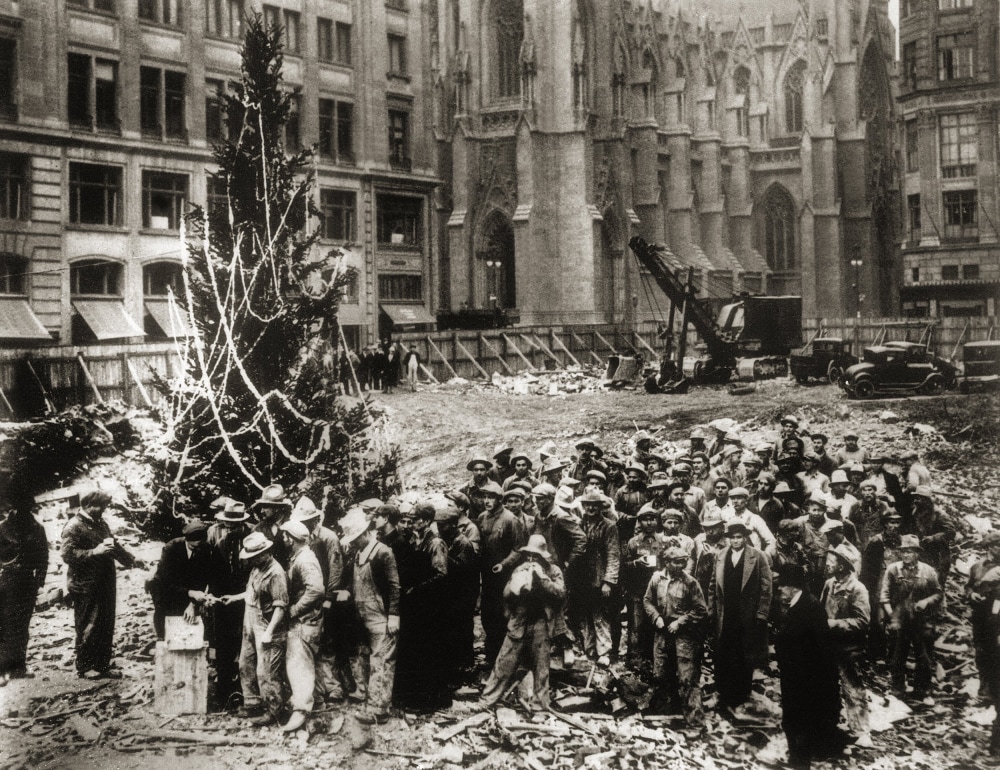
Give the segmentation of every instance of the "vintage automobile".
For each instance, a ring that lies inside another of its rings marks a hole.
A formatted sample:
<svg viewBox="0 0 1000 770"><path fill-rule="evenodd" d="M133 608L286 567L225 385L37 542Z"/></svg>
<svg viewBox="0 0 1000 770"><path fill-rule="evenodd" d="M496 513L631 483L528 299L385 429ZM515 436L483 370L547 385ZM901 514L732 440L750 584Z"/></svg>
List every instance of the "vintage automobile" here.
<svg viewBox="0 0 1000 770"><path fill-rule="evenodd" d="M819 337L804 347L792 351L790 358L790 370L797 382L804 383L811 378L825 379L834 384L838 383L845 370L858 361L851 351L851 341L838 337Z"/></svg>
<svg viewBox="0 0 1000 770"><path fill-rule="evenodd" d="M862 361L849 367L839 382L850 398L868 399L879 393L903 395L940 393L957 380L957 369L944 360L928 354L926 346L914 343L897 343L864 348Z"/></svg>
<svg viewBox="0 0 1000 770"><path fill-rule="evenodd" d="M963 348L964 372L959 378L959 388L961 392L968 393L975 389L1000 388L1000 339L966 343Z"/></svg>

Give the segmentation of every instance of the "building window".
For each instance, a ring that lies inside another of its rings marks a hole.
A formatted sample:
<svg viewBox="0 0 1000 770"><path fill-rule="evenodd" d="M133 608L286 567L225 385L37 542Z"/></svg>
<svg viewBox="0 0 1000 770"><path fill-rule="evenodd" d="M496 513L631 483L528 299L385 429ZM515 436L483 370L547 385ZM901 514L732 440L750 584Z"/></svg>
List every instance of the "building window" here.
<svg viewBox="0 0 1000 770"><path fill-rule="evenodd" d="M174 174L149 171L143 171L142 178L143 199L142 206L144 228L163 230L179 230L188 194L188 176L181 174Z"/></svg>
<svg viewBox="0 0 1000 770"><path fill-rule="evenodd" d="M70 5L85 9L109 13L115 13L115 0L67 0Z"/></svg>
<svg viewBox="0 0 1000 770"><path fill-rule="evenodd" d="M29 158L23 155L0 153L0 219L27 219L29 214L28 197L29 193L28 180Z"/></svg>
<svg viewBox="0 0 1000 770"><path fill-rule="evenodd" d="M118 167L83 163L70 163L70 222L74 224L99 225L121 225L122 197L122 169Z"/></svg>
<svg viewBox="0 0 1000 770"><path fill-rule="evenodd" d="M336 60L338 64L350 65L352 62L352 29L351 24L340 22L335 23L336 47Z"/></svg>
<svg viewBox="0 0 1000 770"><path fill-rule="evenodd" d="M938 81L950 81L962 79L969 79L973 77L975 42L975 32L968 31L961 33L937 36Z"/></svg>
<svg viewBox="0 0 1000 770"><path fill-rule="evenodd" d="M916 242L920 240L921 234L921 205L920 194L907 195L908 221L908 240L911 242Z"/></svg>
<svg viewBox="0 0 1000 770"><path fill-rule="evenodd" d="M285 124L285 151L292 153L298 152L301 148L300 104L298 94L291 94L289 97L289 111L287 121Z"/></svg>
<svg viewBox="0 0 1000 770"><path fill-rule="evenodd" d="M102 130L119 130L117 107L117 62L98 58L94 59L86 54L70 53L67 58L68 76L67 102L68 118L71 126L89 129L95 127Z"/></svg>
<svg viewBox="0 0 1000 770"><path fill-rule="evenodd" d="M146 138L160 139L187 140L186 121L186 77L184 73L143 66L140 70L140 123L143 134Z"/></svg>
<svg viewBox="0 0 1000 770"><path fill-rule="evenodd" d="M774 185L768 191L762 203L762 225L763 249L767 263L772 270L788 270L796 268L795 245L795 206L790 194L780 186Z"/></svg>
<svg viewBox="0 0 1000 770"><path fill-rule="evenodd" d="M394 274L387 274L378 276L379 298L385 301L406 301L419 302L423 301L422 288L422 276L418 275Z"/></svg>
<svg viewBox="0 0 1000 770"><path fill-rule="evenodd" d="M300 14L294 11L280 9L274 6L263 5L263 17L266 26L272 28L280 28L282 41L286 52L297 54L300 50Z"/></svg>
<svg viewBox="0 0 1000 770"><path fill-rule="evenodd" d="M213 142L222 142L226 136L224 116L224 83L219 80L207 79L206 83L205 98L205 121L206 139Z"/></svg>
<svg viewBox="0 0 1000 770"><path fill-rule="evenodd" d="M0 295L27 295L27 286L28 260L23 257L7 253L0 253Z"/></svg>
<svg viewBox="0 0 1000 770"><path fill-rule="evenodd" d="M349 242L355 240L356 210L356 196L355 192L327 189L322 189L320 195L321 237L330 240Z"/></svg>
<svg viewBox="0 0 1000 770"><path fill-rule="evenodd" d="M914 172L919 170L919 140L918 125L916 119L905 121L905 140L906 168L907 172Z"/></svg>
<svg viewBox="0 0 1000 770"><path fill-rule="evenodd" d="M956 265L943 265L941 269L941 274L942 280L958 280L959 276L959 267Z"/></svg>
<svg viewBox="0 0 1000 770"><path fill-rule="evenodd" d="M977 174L978 146L978 132L975 113L943 114L939 119L940 141L941 175L945 178L970 177Z"/></svg>
<svg viewBox="0 0 1000 770"><path fill-rule="evenodd" d="M817 18L815 24L815 30L818 37L824 38L828 37L828 18Z"/></svg>
<svg viewBox="0 0 1000 770"><path fill-rule="evenodd" d="M353 104L345 102L340 102L330 99L319 99L319 138L318 149L321 157L337 162L348 163L353 163L354 159L353 148Z"/></svg>
<svg viewBox="0 0 1000 770"><path fill-rule="evenodd" d="M915 267L911 269L911 282L915 283L919 283L920 279L920 267Z"/></svg>
<svg viewBox="0 0 1000 770"><path fill-rule="evenodd" d="M335 61L334 32L334 24L332 20L318 17L316 21L317 31L317 57L320 61L331 62Z"/></svg>
<svg viewBox="0 0 1000 770"><path fill-rule="evenodd" d="M180 264L173 262L156 262L143 266L143 292L145 297L164 297L172 293L176 298L184 295L183 269Z"/></svg>
<svg viewBox="0 0 1000 770"><path fill-rule="evenodd" d="M422 199L410 197L390 195L377 195L377 240L380 245L388 245L418 247L422 244Z"/></svg>
<svg viewBox="0 0 1000 770"><path fill-rule="evenodd" d="M805 62L799 61L790 69L785 78L784 89L786 129L787 133L800 133L803 129L803 94L806 66Z"/></svg>
<svg viewBox="0 0 1000 770"><path fill-rule="evenodd" d="M902 47L902 72L904 87L914 91L917 87L917 45L916 41L906 43Z"/></svg>
<svg viewBox="0 0 1000 770"><path fill-rule="evenodd" d="M17 103L16 99L17 81L17 41L9 38L0 38L0 120L17 120Z"/></svg>
<svg viewBox="0 0 1000 770"><path fill-rule="evenodd" d="M224 38L237 38L241 36L244 13L243 0L205 0L206 4L205 25L205 31L207 35Z"/></svg>
<svg viewBox="0 0 1000 770"><path fill-rule="evenodd" d="M409 113L401 110L389 110L388 114L389 122L389 157L390 165L395 169L409 171L411 167L409 127Z"/></svg>
<svg viewBox="0 0 1000 770"><path fill-rule="evenodd" d="M207 196L206 207L209 214L225 213L228 209L229 204L227 187L225 179L221 175L209 174L206 181Z"/></svg>
<svg viewBox="0 0 1000 770"><path fill-rule="evenodd" d="M943 192L943 200L945 231L945 238L964 239L972 239L978 237L978 199L976 190L961 190Z"/></svg>
<svg viewBox="0 0 1000 770"><path fill-rule="evenodd" d="M180 0L139 0L138 7L138 14L140 19L170 26L181 26L181 5Z"/></svg>
<svg viewBox="0 0 1000 770"><path fill-rule="evenodd" d="M104 260L85 260L71 264L70 268L71 288L71 294L75 296L120 296L122 283L122 266L117 263Z"/></svg>
<svg viewBox="0 0 1000 770"><path fill-rule="evenodd" d="M900 0L900 18L906 18L913 14L919 0Z"/></svg>
<svg viewBox="0 0 1000 770"><path fill-rule="evenodd" d="M385 4L386 7L401 11L407 11L407 4L406 0L386 0Z"/></svg>
<svg viewBox="0 0 1000 770"><path fill-rule="evenodd" d="M938 0L938 10L950 10L973 7L973 0Z"/></svg>
<svg viewBox="0 0 1000 770"><path fill-rule="evenodd" d="M494 63L494 78L493 91L495 96L501 99L516 98L520 96L520 57L524 34L523 23L523 0L497 0L493 5L492 17L490 20L493 51L489 60Z"/></svg>
<svg viewBox="0 0 1000 770"><path fill-rule="evenodd" d="M962 280L978 280L980 276L979 264L967 264L962 266Z"/></svg>
<svg viewBox="0 0 1000 770"><path fill-rule="evenodd" d="M626 77L624 73L616 72L612 78L612 113L614 118L624 118L627 113L627 92Z"/></svg>
<svg viewBox="0 0 1000 770"><path fill-rule="evenodd" d="M404 36L389 34L387 37L387 42L389 61L388 75L405 75L407 71L406 46L406 39Z"/></svg>

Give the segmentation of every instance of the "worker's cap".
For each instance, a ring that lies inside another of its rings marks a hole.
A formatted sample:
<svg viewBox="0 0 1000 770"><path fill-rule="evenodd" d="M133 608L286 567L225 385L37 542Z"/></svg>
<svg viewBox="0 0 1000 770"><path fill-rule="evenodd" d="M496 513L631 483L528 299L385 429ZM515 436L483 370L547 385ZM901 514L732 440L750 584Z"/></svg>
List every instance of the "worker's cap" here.
<svg viewBox="0 0 1000 770"><path fill-rule="evenodd" d="M636 463L630 463L626 468L626 473L634 473L640 476L644 480L648 477L648 473L645 467L640 464Z"/></svg>
<svg viewBox="0 0 1000 770"><path fill-rule="evenodd" d="M527 497L529 493L519 486L513 486L504 492L502 499L505 501L510 498L516 498L523 500Z"/></svg>
<svg viewBox="0 0 1000 770"><path fill-rule="evenodd" d="M444 496L456 504L461 510L466 510L471 506L471 502L468 496L459 490L445 491Z"/></svg>
<svg viewBox="0 0 1000 770"><path fill-rule="evenodd" d="M815 451L805 451L802 455L802 459L809 462L818 463L820 459L819 455L814 452Z"/></svg>
<svg viewBox="0 0 1000 770"><path fill-rule="evenodd" d="M482 465L486 471L493 467L492 461L483 457L476 457L469 461L466 466L468 471L472 472L477 465Z"/></svg>
<svg viewBox="0 0 1000 770"><path fill-rule="evenodd" d="M557 491L555 487L547 483L543 483L536 485L531 491L532 496L544 497L555 497Z"/></svg>
<svg viewBox="0 0 1000 770"><path fill-rule="evenodd" d="M242 548L239 554L239 558L245 560L250 559L268 550L272 545L272 541L267 538L262 532L252 532L243 539Z"/></svg>
<svg viewBox="0 0 1000 770"><path fill-rule="evenodd" d="M782 425L788 425L796 428L799 426L799 422L798 418L793 415L786 415L781 418L780 423Z"/></svg>
<svg viewBox="0 0 1000 770"><path fill-rule="evenodd" d="M716 526L721 526L725 524L720 511L714 508L706 511L701 518L701 524L704 529Z"/></svg>
<svg viewBox="0 0 1000 770"><path fill-rule="evenodd" d="M742 443L742 437L737 433L733 431L729 431L723 436L723 441L727 443L735 443L739 444Z"/></svg>
<svg viewBox="0 0 1000 770"><path fill-rule="evenodd" d="M602 484L606 483L608 477L604 473L599 470L594 469L588 471L585 475L585 479L591 479L596 480Z"/></svg>
<svg viewBox="0 0 1000 770"><path fill-rule="evenodd" d="M673 508L665 508L661 514L661 521L665 522L669 519L671 519L683 522L685 518L685 515L683 511Z"/></svg>
<svg viewBox="0 0 1000 770"><path fill-rule="evenodd" d="M482 496L491 496L498 499L502 498L503 491L499 484L491 480L486 482L483 486L477 488L474 492Z"/></svg>
<svg viewBox="0 0 1000 770"><path fill-rule="evenodd" d="M434 520L439 524L444 524L457 523L461 516L460 512L454 502L446 498L442 498L434 500L435 513Z"/></svg>
<svg viewBox="0 0 1000 770"><path fill-rule="evenodd" d="M898 550L909 550L918 551L922 550L919 537L915 535L903 535L901 539L901 543Z"/></svg>
<svg viewBox="0 0 1000 770"><path fill-rule="evenodd" d="M660 513L654 507L647 503L641 507L636 516L637 521L652 519L656 521L660 521Z"/></svg>
<svg viewBox="0 0 1000 770"><path fill-rule="evenodd" d="M838 519L827 519L820 528L820 533L825 534L832 531L838 530L843 531L844 527L843 521Z"/></svg>
<svg viewBox="0 0 1000 770"><path fill-rule="evenodd" d="M292 511L291 519L295 521L309 521L320 517L321 513L309 497L303 496L296 503Z"/></svg>
<svg viewBox="0 0 1000 770"><path fill-rule="evenodd" d="M576 500L581 504L587 506L602 506L605 504L606 500L605 496L597 492L592 491L588 491L579 496Z"/></svg>
<svg viewBox="0 0 1000 770"><path fill-rule="evenodd" d="M581 482L580 480L572 477L564 477L559 480L558 488L568 487L574 490Z"/></svg>
<svg viewBox="0 0 1000 770"><path fill-rule="evenodd" d="M371 513L384 504L384 501L378 498L368 498L357 504L361 509L367 513Z"/></svg>
<svg viewBox="0 0 1000 770"><path fill-rule="evenodd" d="M829 498L826 494L819 490L814 490L807 500L807 504L821 506L824 510L831 507Z"/></svg>
<svg viewBox="0 0 1000 770"><path fill-rule="evenodd" d="M696 427L691 430L689 437L689 439L694 440L705 440L707 437L704 431L701 427Z"/></svg>
<svg viewBox="0 0 1000 770"><path fill-rule="evenodd" d="M784 519L778 522L777 535L787 538L797 537L800 533L800 525L793 519Z"/></svg>
<svg viewBox="0 0 1000 770"><path fill-rule="evenodd" d="M729 457L733 455L741 452L740 447L733 444L729 444L723 448L721 453L723 457Z"/></svg>
<svg viewBox="0 0 1000 770"><path fill-rule="evenodd" d="M534 486L533 480L523 479L510 482L509 489L519 489L523 491L526 496L530 496Z"/></svg>
<svg viewBox="0 0 1000 770"><path fill-rule="evenodd" d="M518 549L520 553L536 555L546 562L551 561L551 555L547 549L547 543L544 535L538 534L532 534L529 538L528 543L524 546Z"/></svg>
<svg viewBox="0 0 1000 770"><path fill-rule="evenodd" d="M494 459L501 458L505 455L513 451L513 447L508 444L499 444L495 446L493 456Z"/></svg>
<svg viewBox="0 0 1000 770"><path fill-rule="evenodd" d="M676 546L672 546L665 549L663 553L663 562L668 563L687 562L689 557L687 553L681 548Z"/></svg>
<svg viewBox="0 0 1000 770"><path fill-rule="evenodd" d="M721 476L714 479L713 483L713 487L721 483L724 484L730 491L733 487L733 483L728 477Z"/></svg>
<svg viewBox="0 0 1000 770"><path fill-rule="evenodd" d="M749 534L749 530L743 522L738 520L731 520L726 526L726 535L731 536L739 534L745 535Z"/></svg>
<svg viewBox="0 0 1000 770"><path fill-rule="evenodd" d="M731 489L728 495L732 498L741 497L745 498L749 498L749 492L746 488L742 487L736 487Z"/></svg>
<svg viewBox="0 0 1000 770"><path fill-rule="evenodd" d="M793 490L791 488L785 481L779 481L776 485L773 491L774 495L792 493Z"/></svg>
<svg viewBox="0 0 1000 770"><path fill-rule="evenodd" d="M752 452L744 452L741 457L741 463L745 466L762 466L762 460L757 455Z"/></svg>
<svg viewBox="0 0 1000 770"><path fill-rule="evenodd" d="M683 473L687 474L692 472L692 467L689 463L685 462L676 462L673 466L672 470L674 474Z"/></svg>
<svg viewBox="0 0 1000 770"><path fill-rule="evenodd" d="M637 445L643 442L651 442L653 438L651 434L644 430L639 430L634 434L633 439L634 443Z"/></svg>
<svg viewBox="0 0 1000 770"><path fill-rule="evenodd" d="M838 469L833 471L830 478L830 484L846 484L850 483L847 474L842 470ZM875 486L874 482L871 482L871 486ZM862 482L862 486L864 486L865 482Z"/></svg>
<svg viewBox="0 0 1000 770"><path fill-rule="evenodd" d="M882 516L881 519L883 523L896 522L902 522L903 518L894 508L888 508Z"/></svg>
<svg viewBox="0 0 1000 770"><path fill-rule="evenodd" d="M289 520L281 525L279 529L295 539L301 541L308 539L309 535L309 530L301 521L293 520Z"/></svg>
<svg viewBox="0 0 1000 770"><path fill-rule="evenodd" d="M776 462L779 466L786 463L791 463L795 461L795 456L791 454L786 452L782 452L777 456Z"/></svg>
<svg viewBox="0 0 1000 770"><path fill-rule="evenodd" d="M759 453L769 453L773 450L773 445L767 442L759 442L754 445L754 452Z"/></svg>
<svg viewBox="0 0 1000 770"><path fill-rule="evenodd" d="M190 542L197 542L207 540L207 526L203 521L197 520L192 520L183 527L182 533L185 539Z"/></svg>
<svg viewBox="0 0 1000 770"><path fill-rule="evenodd" d="M254 506L284 506L291 507L292 503L287 498L284 488L281 484L272 484L267 486L262 490L260 498L254 504Z"/></svg>
<svg viewBox="0 0 1000 770"><path fill-rule="evenodd" d="M654 491L662 489L666 489L670 487L670 481L665 477L661 478L654 478L647 486L648 491Z"/></svg>

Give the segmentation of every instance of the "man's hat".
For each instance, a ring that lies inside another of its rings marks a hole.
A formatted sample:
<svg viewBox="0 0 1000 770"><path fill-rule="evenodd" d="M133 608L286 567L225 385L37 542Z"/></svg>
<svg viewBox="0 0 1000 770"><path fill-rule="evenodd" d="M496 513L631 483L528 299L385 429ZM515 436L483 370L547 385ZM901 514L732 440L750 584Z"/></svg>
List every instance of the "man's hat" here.
<svg viewBox="0 0 1000 770"><path fill-rule="evenodd" d="M477 493L484 496L492 496L498 499L501 499L503 495L503 490L495 481L489 480L481 487L474 490L474 494Z"/></svg>
<svg viewBox="0 0 1000 770"><path fill-rule="evenodd" d="M660 515L662 522L668 518L674 518L682 522L685 520L685 516L684 512L674 508L665 508Z"/></svg>
<svg viewBox="0 0 1000 770"><path fill-rule="evenodd" d="M372 512L383 505L384 503L380 498L368 498L357 504L361 509L367 513Z"/></svg>
<svg viewBox="0 0 1000 770"><path fill-rule="evenodd" d="M776 457L776 462L779 466L783 463L789 462L793 462L795 459L794 455L790 454L786 452L782 452Z"/></svg>
<svg viewBox="0 0 1000 770"><path fill-rule="evenodd" d="M605 502L605 497L599 493L590 491L581 495L577 498L577 502L584 504L599 504L603 505Z"/></svg>
<svg viewBox="0 0 1000 770"><path fill-rule="evenodd" d="M471 472L475 466L480 464L485 465L486 469L488 470L493 467L492 461L481 457L476 457L478 458L474 458L467 463L467 470Z"/></svg>
<svg viewBox="0 0 1000 770"><path fill-rule="evenodd" d="M911 494L912 497L922 497L931 500L933 499L933 491L928 485L918 485Z"/></svg>
<svg viewBox="0 0 1000 770"><path fill-rule="evenodd" d="M660 519L660 513L651 505L647 503L640 508L636 516L637 521L649 518L659 521Z"/></svg>
<svg viewBox="0 0 1000 770"><path fill-rule="evenodd" d="M458 508L453 501L446 498L442 498L434 500L435 514L434 520L438 523L457 523L461 516Z"/></svg>
<svg viewBox="0 0 1000 770"><path fill-rule="evenodd" d="M615 467L624 469L627 464L625 459L615 454L609 454L603 458L606 465L610 468Z"/></svg>
<svg viewBox="0 0 1000 770"><path fill-rule="evenodd" d="M830 508L830 501L826 494L819 490L814 490L805 502L808 504L814 504L819 505L826 509Z"/></svg>
<svg viewBox="0 0 1000 770"><path fill-rule="evenodd" d="M819 432L813 432L810 437L812 439L819 439L825 442L829 440L827 435L823 433Z"/></svg>
<svg viewBox="0 0 1000 770"><path fill-rule="evenodd" d="M692 462L695 459L700 458L704 460L706 464L710 462L710 459L707 453L701 451L697 451L690 454Z"/></svg>
<svg viewBox="0 0 1000 770"><path fill-rule="evenodd" d="M732 455L741 453L740 447L733 444L729 444L722 449L721 453L723 457L728 457Z"/></svg>
<svg viewBox="0 0 1000 770"><path fill-rule="evenodd" d="M638 445L640 442L647 441L652 441L653 437L650 433L644 430L639 430L634 434L633 439L634 443Z"/></svg>
<svg viewBox="0 0 1000 770"><path fill-rule="evenodd" d="M303 496L296 502L291 515L291 521L308 521L320 517L321 513L309 497Z"/></svg>
<svg viewBox="0 0 1000 770"><path fill-rule="evenodd" d="M363 510L359 507L353 507L346 512L344 516L340 519L340 525L342 533L341 542L344 545L351 543L371 527L371 522L369 522Z"/></svg>
<svg viewBox="0 0 1000 770"><path fill-rule="evenodd" d="M742 442L742 438L737 432L731 431L725 434L723 438L723 442L741 444Z"/></svg>
<svg viewBox="0 0 1000 770"><path fill-rule="evenodd" d="M748 490L741 486L730 489L729 494L730 498L735 497L745 497L749 498L750 495Z"/></svg>
<svg viewBox="0 0 1000 770"><path fill-rule="evenodd" d="M235 502L233 499L227 496L220 496L212 501L209 505L209 511L223 511L230 502Z"/></svg>
<svg viewBox="0 0 1000 770"><path fill-rule="evenodd" d="M287 497L284 489L281 484L270 484L262 490L260 498L254 504L254 506L284 506L291 507L292 503Z"/></svg>
<svg viewBox="0 0 1000 770"><path fill-rule="evenodd" d="M672 469L674 473L691 473L693 469L689 463L685 462L676 462Z"/></svg>
<svg viewBox="0 0 1000 770"><path fill-rule="evenodd" d="M495 446L493 458L496 459L500 457L513 451L513 447L507 444L499 444Z"/></svg>
<svg viewBox="0 0 1000 770"><path fill-rule="evenodd" d="M309 530L302 521L290 520L281 525L279 529L285 532L295 539L303 541L309 538Z"/></svg>
<svg viewBox="0 0 1000 770"><path fill-rule="evenodd" d="M678 480L674 480L669 483L666 488L665 494L669 496L675 489L679 488L687 490L686 489L688 485L683 482Z"/></svg>
<svg viewBox="0 0 1000 770"><path fill-rule="evenodd" d="M839 530L843 531L844 527L844 522L839 519L826 519L819 530L822 535L834 530Z"/></svg>
<svg viewBox="0 0 1000 770"><path fill-rule="evenodd" d="M190 542L199 542L207 539L207 526L202 520L191 520L183 528L182 533L185 539Z"/></svg>
<svg viewBox="0 0 1000 770"><path fill-rule="evenodd" d="M707 436L701 427L697 426L690 431L689 439L694 440L706 440Z"/></svg>
<svg viewBox="0 0 1000 770"><path fill-rule="evenodd" d="M779 422L782 425L790 425L793 427L798 428L799 424L799 420L793 415L784 415Z"/></svg>
<svg viewBox="0 0 1000 770"><path fill-rule="evenodd" d="M575 448L580 451L594 449L597 447L592 440L588 439L583 439L575 444Z"/></svg>
<svg viewBox="0 0 1000 770"><path fill-rule="evenodd" d="M648 473L645 467L637 463L630 463L626 468L626 473L630 473L634 472L640 475L644 480L648 478Z"/></svg>
<svg viewBox="0 0 1000 770"><path fill-rule="evenodd" d="M839 558L842 563L849 567L852 571L856 572L860 569L860 564L856 560L855 554L851 553L845 542L835 547L826 550L828 554L832 554Z"/></svg>
<svg viewBox="0 0 1000 770"><path fill-rule="evenodd" d="M528 543L524 546L518 549L520 553L533 554L541 558L547 562L551 561L551 555L546 547L547 544L544 536L540 534L532 534L529 538Z"/></svg>
<svg viewBox="0 0 1000 770"><path fill-rule="evenodd" d="M766 452L770 453L773 449L773 445L767 442L759 442L754 445L754 452L757 453Z"/></svg>
<svg viewBox="0 0 1000 770"><path fill-rule="evenodd" d="M839 483L848 484L850 482L845 471L838 469L833 471L830 477L830 484L841 484ZM870 482L872 486L875 486L874 482ZM862 482L862 486L864 486L864 482Z"/></svg>
<svg viewBox="0 0 1000 770"><path fill-rule="evenodd" d="M524 453L519 453L511 455L509 462L512 466L520 460L524 460L527 464L527 466L530 470L533 466L532 460Z"/></svg>
<svg viewBox="0 0 1000 770"><path fill-rule="evenodd" d="M554 441L550 440L544 443L538 451L541 462L542 461L557 454L558 449Z"/></svg>
<svg viewBox="0 0 1000 770"><path fill-rule="evenodd" d="M762 461L754 452L744 452L741 457L741 461L744 466L749 465L762 466Z"/></svg>
<svg viewBox="0 0 1000 770"><path fill-rule="evenodd" d="M662 558L664 562L673 562L682 560L687 561L689 557L687 553L682 548L675 546L671 546L664 550Z"/></svg>
<svg viewBox="0 0 1000 770"><path fill-rule="evenodd" d="M558 488L566 487L570 487L574 490L581 482L580 480L572 477L565 476L560 479L558 484Z"/></svg>
<svg viewBox="0 0 1000 770"><path fill-rule="evenodd" d="M540 483L531 489L531 494L535 496L544 496L555 497L557 491L555 487L547 483Z"/></svg>
<svg viewBox="0 0 1000 770"><path fill-rule="evenodd" d="M706 529L710 527L724 524L725 522L718 509L714 508L705 512L701 519L701 526Z"/></svg>
<svg viewBox="0 0 1000 770"><path fill-rule="evenodd" d="M862 464L856 462L848 464L846 469L848 473L865 473L864 468Z"/></svg>
<svg viewBox="0 0 1000 770"><path fill-rule="evenodd" d="M526 496L530 496L535 485L533 480L531 480L527 479L520 479L510 482L509 489L520 489L524 492Z"/></svg>
<svg viewBox="0 0 1000 770"><path fill-rule="evenodd" d="M512 486L504 492L502 500L505 500L510 497L517 497L523 500L528 496L528 493L522 488L518 486Z"/></svg>
<svg viewBox="0 0 1000 770"><path fill-rule="evenodd" d="M894 508L888 508L882 516L881 519L883 523L887 523L891 521L902 522L903 518Z"/></svg>
<svg viewBox="0 0 1000 770"><path fill-rule="evenodd" d="M815 463L818 463L820 460L820 456L813 451L809 450L802 453L802 459Z"/></svg>
<svg viewBox="0 0 1000 770"><path fill-rule="evenodd" d="M607 482L607 477L604 473L599 470L595 469L591 469L585 474L585 478L590 479L594 479L598 481L603 484Z"/></svg>
<svg viewBox="0 0 1000 770"><path fill-rule="evenodd" d="M793 447L797 449L801 455L805 447L805 444L803 440L797 436L790 436L782 440L781 444L782 450L789 451Z"/></svg>
<svg viewBox="0 0 1000 770"><path fill-rule="evenodd" d="M566 486L560 486L556 493L554 501L554 505L564 510L569 510L572 508L574 500L574 492L572 487Z"/></svg>
<svg viewBox="0 0 1000 770"><path fill-rule="evenodd" d="M648 491L655 491L661 489L665 489L669 488L671 483L665 478L656 478L649 482L646 487Z"/></svg>
<svg viewBox="0 0 1000 770"><path fill-rule="evenodd" d="M541 475L546 475L553 472L567 467L567 463L560 458L553 456L549 456L544 461L541 470Z"/></svg>
<svg viewBox="0 0 1000 770"><path fill-rule="evenodd" d="M849 431L844 433L842 437L845 439L851 439L849 438L857 439L859 438L858 434L854 432Z"/></svg>
<svg viewBox="0 0 1000 770"><path fill-rule="evenodd" d="M454 502L459 507L464 510L467 510L471 505L471 501L467 495L459 490L452 490L444 492L444 497Z"/></svg>
<svg viewBox="0 0 1000 770"><path fill-rule="evenodd" d="M735 534L742 534L747 535L750 531L742 521L736 520L731 520L726 526L726 535L731 536Z"/></svg>
<svg viewBox="0 0 1000 770"><path fill-rule="evenodd" d="M800 533L800 525L793 519L784 519L778 522L777 533L779 535L787 537L796 536Z"/></svg>
<svg viewBox="0 0 1000 770"><path fill-rule="evenodd" d="M784 481L778 481L772 493L776 495L781 494L786 494L794 492L789 485Z"/></svg>
<svg viewBox="0 0 1000 770"><path fill-rule="evenodd" d="M252 558L268 550L272 545L272 541L267 538L262 532L252 532L243 539L243 546L239 554L239 558L244 560Z"/></svg>
<svg viewBox="0 0 1000 770"><path fill-rule="evenodd" d="M249 515L246 511L246 507L244 503L228 498L224 510L215 515L216 521L234 523L248 521Z"/></svg>
<svg viewBox="0 0 1000 770"><path fill-rule="evenodd" d="M912 550L921 551L920 540L918 536L914 535L903 535L901 538L901 543L898 550Z"/></svg>

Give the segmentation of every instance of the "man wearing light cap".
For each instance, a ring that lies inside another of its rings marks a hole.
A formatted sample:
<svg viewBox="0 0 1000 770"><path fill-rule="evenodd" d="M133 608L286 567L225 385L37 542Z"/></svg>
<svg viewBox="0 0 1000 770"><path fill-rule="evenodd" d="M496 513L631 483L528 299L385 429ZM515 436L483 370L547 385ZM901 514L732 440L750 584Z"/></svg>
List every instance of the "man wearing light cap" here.
<svg viewBox="0 0 1000 770"><path fill-rule="evenodd" d="M272 543L271 550L271 555L286 570L290 556L286 551L280 532L280 525L289 518L292 508L292 504L281 484L271 484L263 489L259 498L253 505L258 521L252 530L260 533Z"/></svg>
<svg viewBox="0 0 1000 770"><path fill-rule="evenodd" d="M815 491L819 491L823 493L829 493L830 478L819 472L818 468L819 458L815 453L810 450L805 452L801 459L801 463L803 470L797 474L801 480L807 495L811 494Z"/></svg>
<svg viewBox="0 0 1000 770"><path fill-rule="evenodd" d="M322 570L316 555L309 546L310 532L302 521L290 520L281 525L282 536L290 556L288 571L288 625L285 664L291 691L289 705L292 711L290 718L282 728L283 732L292 732L303 726L313 707L315 686L315 665L322 628L322 608L325 592Z"/></svg>
<svg viewBox="0 0 1000 770"><path fill-rule="evenodd" d="M659 513L650 506L644 506L637 516L636 534L626 544L622 565L622 583L628 607L628 633L627 642L628 656L632 666L652 666L652 627L646 615L643 600L649 580L661 563L661 556L666 547L666 538L661 531Z"/></svg>
<svg viewBox="0 0 1000 770"><path fill-rule="evenodd" d="M655 630L653 660L653 676L660 699L665 697L673 707L682 707L687 724L699 727L703 718L700 685L704 630L704 622L708 614L705 600L698 582L685 571L689 556L680 548L668 547L663 553L664 569L654 573L648 584L643 600L644 609Z"/></svg>
<svg viewBox="0 0 1000 770"><path fill-rule="evenodd" d="M743 487L735 487L729 491L729 498L732 505L733 513L731 520L737 520L744 524L749 533L750 544L759 550L765 551L773 546L775 539L773 534L763 518L756 513L748 509L749 491Z"/></svg>
<svg viewBox="0 0 1000 770"><path fill-rule="evenodd" d="M696 578L707 601L715 570L716 559L718 555L727 545L725 537L725 523L717 512L705 514L700 521L703 531L694 538L694 567L691 574Z"/></svg>
<svg viewBox="0 0 1000 770"><path fill-rule="evenodd" d="M574 581L568 593L567 611L573 627L580 630L585 654L593 660L617 657L617 650L611 650L610 609L619 607L617 600L621 552L616 524L603 516L603 495L589 491L579 498L583 513L581 528L586 538L584 550L577 569L571 572Z"/></svg>
<svg viewBox="0 0 1000 770"><path fill-rule="evenodd" d="M859 551L845 536L844 521L828 518L820 528L820 532L826 537L828 545L828 551L836 549L839 555L850 560L852 568L856 574L860 572L861 566L861 555Z"/></svg>
<svg viewBox="0 0 1000 770"><path fill-rule="evenodd" d="M839 469L834 471L833 475L830 480L830 491L828 497L828 501L831 507L837 511L837 517L847 522L851 522L850 527L844 527L849 530L856 529L853 523L859 502L857 497L850 493L851 483L845 472ZM848 532L848 538L852 540L852 533Z"/></svg>

